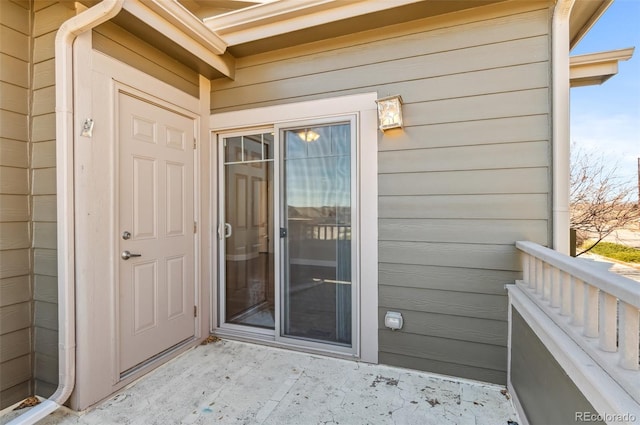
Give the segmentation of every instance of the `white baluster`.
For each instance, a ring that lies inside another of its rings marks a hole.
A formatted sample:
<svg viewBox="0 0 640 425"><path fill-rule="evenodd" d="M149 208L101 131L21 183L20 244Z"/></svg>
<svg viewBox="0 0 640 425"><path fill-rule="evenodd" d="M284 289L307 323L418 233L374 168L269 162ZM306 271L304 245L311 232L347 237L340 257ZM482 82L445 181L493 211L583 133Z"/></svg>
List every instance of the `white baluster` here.
<svg viewBox="0 0 640 425"><path fill-rule="evenodd" d="M547 263L543 263L543 290L542 294L544 300L550 300L551 296L551 266Z"/></svg>
<svg viewBox="0 0 640 425"><path fill-rule="evenodd" d="M543 264L542 260L536 258L536 293L540 295L542 295L543 291L543 283L544 277L543 268Z"/></svg>
<svg viewBox="0 0 640 425"><path fill-rule="evenodd" d="M577 326L582 326L584 323L584 301L585 285L583 281L572 276L572 319L571 323Z"/></svg>
<svg viewBox="0 0 640 425"><path fill-rule="evenodd" d="M640 316L639 311L636 307L620 301L619 336L620 365L624 368L631 370L639 370L639 346L640 324L639 326Z"/></svg>
<svg viewBox="0 0 640 425"><path fill-rule="evenodd" d="M591 285L586 285L586 292L584 300L585 306L585 312L584 335L588 337L598 337L598 308L599 302L598 295L599 289Z"/></svg>
<svg viewBox="0 0 640 425"><path fill-rule="evenodd" d="M530 286L531 278L530 273L529 262L530 256L527 254L523 254L522 260L523 270L523 280L525 284L525 285Z"/></svg>
<svg viewBox="0 0 640 425"><path fill-rule="evenodd" d="M616 343L617 319L617 299L604 291L600 291L599 298L599 305L600 309L599 316L599 346L601 350L609 352L614 352L617 350Z"/></svg>
<svg viewBox="0 0 640 425"><path fill-rule="evenodd" d="M561 272L558 268L554 267L552 271L551 288L551 306L556 308L560 307L561 303Z"/></svg>
<svg viewBox="0 0 640 425"><path fill-rule="evenodd" d="M529 274L530 272L529 288L534 289L536 285L536 278L537 280L536 271L536 258L532 256L529 256Z"/></svg>
<svg viewBox="0 0 640 425"><path fill-rule="evenodd" d="M567 272L561 272L561 296L562 300L561 307L561 314L567 316L571 315L572 311L572 291L571 284L572 286L571 277Z"/></svg>

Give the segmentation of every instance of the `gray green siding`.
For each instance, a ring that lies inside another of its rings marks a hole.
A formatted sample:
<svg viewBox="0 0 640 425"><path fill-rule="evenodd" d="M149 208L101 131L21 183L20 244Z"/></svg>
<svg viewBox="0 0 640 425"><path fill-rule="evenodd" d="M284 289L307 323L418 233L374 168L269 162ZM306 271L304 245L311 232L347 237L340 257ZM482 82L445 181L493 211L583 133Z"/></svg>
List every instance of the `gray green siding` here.
<svg viewBox="0 0 640 425"><path fill-rule="evenodd" d="M503 16L484 16L481 10L465 19L456 14L411 22L344 37L238 59L235 81L219 79L212 82L212 113L375 91L381 97L399 93L404 99L405 128L401 130L378 136L379 238L379 362L499 383L506 384L507 356L507 299L504 285L513 282L521 272L514 241L524 239L547 245L550 233L549 56L550 9L537 3L524 12L521 4L504 5ZM383 327L383 316L387 310L401 311L405 318L404 330L392 332ZM376 141L364 141L363 145L373 149Z"/></svg>
<svg viewBox="0 0 640 425"><path fill-rule="evenodd" d="M60 25L76 13L72 3L60 3L56 1L18 1L0 0L0 59L2 63L0 70L0 339L0 409L32 394L48 397L56 390L58 379L58 315L57 282L55 101L55 62L54 45L55 35ZM198 74L192 70L112 23L108 23L94 30L94 47L99 50L192 94L198 94Z"/></svg>
<svg viewBox="0 0 640 425"><path fill-rule="evenodd" d="M597 417L597 413L580 391L518 312L514 307L512 314L511 377L512 384L529 422L532 425L563 424L583 423L585 421L576 421L576 412L588 412ZM600 425L605 422L592 422Z"/></svg>
<svg viewBox="0 0 640 425"><path fill-rule="evenodd" d="M32 23L32 14L28 2L0 1L0 8L0 410L30 395L32 391L32 288L31 265L32 261L31 242L30 201L31 179L29 173L29 116L31 84L31 44L30 35Z"/></svg>

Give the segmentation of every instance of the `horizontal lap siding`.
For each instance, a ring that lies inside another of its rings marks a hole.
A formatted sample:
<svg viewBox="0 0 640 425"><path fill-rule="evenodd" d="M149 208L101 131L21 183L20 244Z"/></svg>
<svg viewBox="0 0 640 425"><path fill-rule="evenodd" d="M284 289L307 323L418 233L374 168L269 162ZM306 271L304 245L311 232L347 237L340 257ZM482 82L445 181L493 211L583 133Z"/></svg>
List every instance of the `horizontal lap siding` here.
<svg viewBox="0 0 640 425"><path fill-rule="evenodd" d="M496 69L461 75L478 74L482 78L465 80L456 74L422 100L405 106L406 133L383 142L379 154L379 205L380 317L387 311L400 311L406 319L405 335L386 330L380 321L380 360L401 366L421 367L431 371L500 383L506 383L507 306L504 285L513 282L520 270L518 255L512 245L516 240L527 239L546 245L549 238L550 147L549 142L549 71L547 35L537 33L547 29L547 10L527 14L539 29L528 35L516 28L503 32L506 39L486 56L468 55L468 67L495 65ZM505 58L495 56L509 54L512 66L505 66ZM474 86L467 94L457 84ZM523 49L517 52L510 50L514 45ZM448 91L453 95L448 99L442 96Z"/></svg>
<svg viewBox="0 0 640 425"><path fill-rule="evenodd" d="M212 113L375 91L381 97L396 93L403 97L404 130L390 132L378 138L379 242L379 356L380 362L505 384L506 380L506 338L507 302L504 286L518 278L520 268L514 242L523 238L547 245L550 232L549 9L544 5L515 2L504 7L502 16L483 14L482 9L467 14L423 20L310 45L239 59L235 80L215 80L211 88ZM388 310L401 311L406 323L402 331L390 332L384 326L383 315Z"/></svg>
<svg viewBox="0 0 640 425"><path fill-rule="evenodd" d="M32 324L31 239L29 201L30 186L29 165L29 138L28 123L31 67L30 56L31 13L26 2L17 3L7 0L0 2L0 116L0 410L32 394Z"/></svg>

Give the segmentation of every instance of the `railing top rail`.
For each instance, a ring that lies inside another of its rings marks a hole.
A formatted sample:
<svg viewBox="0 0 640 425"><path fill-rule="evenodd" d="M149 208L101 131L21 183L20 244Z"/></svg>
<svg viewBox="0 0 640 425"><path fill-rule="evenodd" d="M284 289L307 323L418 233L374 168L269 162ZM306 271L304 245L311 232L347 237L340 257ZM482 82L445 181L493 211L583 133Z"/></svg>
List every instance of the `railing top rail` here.
<svg viewBox="0 0 640 425"><path fill-rule="evenodd" d="M590 267L586 263L530 241L519 241L515 243L518 249L551 265L591 285L616 297L622 301L640 309L640 283L595 267Z"/></svg>

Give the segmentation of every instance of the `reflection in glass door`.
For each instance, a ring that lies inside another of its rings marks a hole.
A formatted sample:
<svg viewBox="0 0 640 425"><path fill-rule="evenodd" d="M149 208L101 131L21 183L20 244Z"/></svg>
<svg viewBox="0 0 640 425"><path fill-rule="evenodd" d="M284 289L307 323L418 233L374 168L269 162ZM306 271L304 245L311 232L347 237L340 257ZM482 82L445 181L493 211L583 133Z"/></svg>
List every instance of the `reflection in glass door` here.
<svg viewBox="0 0 640 425"><path fill-rule="evenodd" d="M225 323L261 328L274 329L275 320L274 264L273 209L273 133L255 134L223 138L224 171L223 175L224 187L224 252L222 261L224 268L221 274L224 285L222 309Z"/></svg>
<svg viewBox="0 0 640 425"><path fill-rule="evenodd" d="M350 347L352 343L352 187L351 175L352 123L341 123L283 130L281 134L282 163L281 178L281 224L283 228L282 279L282 336L287 337Z"/></svg>

